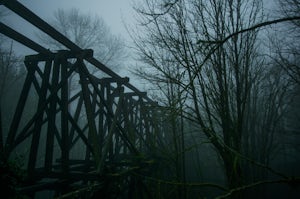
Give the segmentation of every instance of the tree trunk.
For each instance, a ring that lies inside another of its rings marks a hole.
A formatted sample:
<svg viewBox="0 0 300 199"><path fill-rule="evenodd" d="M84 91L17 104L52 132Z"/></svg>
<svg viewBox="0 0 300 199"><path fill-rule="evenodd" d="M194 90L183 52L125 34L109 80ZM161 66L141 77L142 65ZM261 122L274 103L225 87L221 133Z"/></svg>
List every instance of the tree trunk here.
<svg viewBox="0 0 300 199"><path fill-rule="evenodd" d="M224 154L222 158L224 162L224 166L225 172L227 178L228 188L230 189L234 189L243 185L243 173L242 169L241 162L238 156L234 155L232 152L228 151ZM244 198L243 195L243 191L238 191L240 192L234 193L231 197L231 198L236 199L240 199Z"/></svg>

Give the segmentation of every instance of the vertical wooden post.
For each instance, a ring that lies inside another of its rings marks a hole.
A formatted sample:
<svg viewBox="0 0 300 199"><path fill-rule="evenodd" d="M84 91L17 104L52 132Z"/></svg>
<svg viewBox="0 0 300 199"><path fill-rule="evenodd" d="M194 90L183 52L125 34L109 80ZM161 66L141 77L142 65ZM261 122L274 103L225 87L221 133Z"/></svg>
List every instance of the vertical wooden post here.
<svg viewBox="0 0 300 199"><path fill-rule="evenodd" d="M64 82L61 89L61 141L62 139L61 148L62 166L62 170L65 175L67 175L69 171L69 135L68 114L68 104L69 98L68 85L69 81L67 81L68 77L67 74L68 74L68 70L67 61L65 57L62 57L61 68L60 66L61 72L61 82Z"/></svg>
<svg viewBox="0 0 300 199"><path fill-rule="evenodd" d="M28 166L28 170L29 176L33 176L37 158L37 154L39 146L40 137L41 133L43 120L43 114L42 115L36 119L34 127L32 136L32 140L30 150ZM46 62L44 72L42 79L41 87L38 94L39 94L39 100L38 105L37 112L42 111L39 109L43 108L44 104L45 103L47 94L51 68L52 62L51 60L47 61ZM36 68L37 66L37 62L35 62Z"/></svg>
<svg viewBox="0 0 300 199"><path fill-rule="evenodd" d="M104 118L105 114L104 107L104 102L101 101L104 100L104 91L105 89L103 84L98 85L100 86L100 93L99 100L100 102L99 107L98 128L99 144L101 146L102 146L104 139L105 130L104 125Z"/></svg>
<svg viewBox="0 0 300 199"><path fill-rule="evenodd" d="M50 90L50 94L56 96L51 98L49 105L48 118L47 136L46 145L45 164L45 170L46 172L50 172L52 167L53 156L54 138L54 133L56 130L56 122L55 120L56 116L56 112L57 102L58 98L56 92L58 86L59 76L60 70L59 72L59 67L60 63L58 59L58 57L57 56L55 60L54 58L52 73L52 77Z"/></svg>
<svg viewBox="0 0 300 199"><path fill-rule="evenodd" d="M106 89L107 105L107 112L109 113L113 113L113 102L114 98L111 93L111 87L110 82L107 82L106 85ZM107 122L107 127L108 131L107 131L108 133L106 134L109 134L110 129L112 125L112 118L113 116L109 114L108 113L106 118ZM109 155L109 159L111 160L113 155L113 144L112 144L110 145L109 146L109 150L108 150ZM105 153L102 154L105 155Z"/></svg>
<svg viewBox="0 0 300 199"><path fill-rule="evenodd" d="M89 136L91 136L93 149L93 156L97 167L98 164L99 166L100 158L100 154L101 154L100 150L101 150L99 145L98 140L97 132L94 118L93 113L94 115L94 110L93 112L90 96L90 91L88 87L88 81L84 68L85 66L82 59L78 59L79 65L78 65L80 77L81 86L82 88L83 98L85 106L88 123L89 129Z"/></svg>
<svg viewBox="0 0 300 199"><path fill-rule="evenodd" d="M128 95L124 95L124 97L123 104L124 102L123 108L124 124L124 126L128 133L128 138L129 138L131 142L132 140L132 132L129 116L129 100L127 96ZM127 152L127 148L124 142L123 145L123 154L126 154Z"/></svg>
<svg viewBox="0 0 300 199"><path fill-rule="evenodd" d="M116 109L113 119L113 120L109 128L109 130L106 141L103 147L103 150L101 158L99 163L97 166L97 173L102 173L104 167L104 163L107 156L107 151L108 153L111 148L112 142L112 137L114 132L117 125L118 119L120 115L121 107L123 103L122 103L124 95L123 96L124 90L124 88L122 87L117 88L119 89L120 95L118 103Z"/></svg>

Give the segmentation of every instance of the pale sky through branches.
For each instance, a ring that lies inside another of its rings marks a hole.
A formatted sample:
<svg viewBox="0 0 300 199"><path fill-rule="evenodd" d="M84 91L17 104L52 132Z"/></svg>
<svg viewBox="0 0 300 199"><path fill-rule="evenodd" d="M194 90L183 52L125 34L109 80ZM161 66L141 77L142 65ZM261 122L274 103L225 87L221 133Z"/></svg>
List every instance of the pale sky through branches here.
<svg viewBox="0 0 300 199"><path fill-rule="evenodd" d="M132 0L18 0L19 2L32 11L45 21L49 23L54 19L54 12L60 9L70 9L75 8L79 10L84 14L89 14L92 16L98 16L102 18L106 24L110 28L110 32L114 35L119 36L123 39L126 46L132 46L131 39L125 27L125 24L131 26L135 23L133 15L134 15L134 11L132 7ZM15 14L11 12L6 18L0 20L4 23L33 40L37 42L39 41L36 34L39 30ZM120 71L115 71L122 76L127 76L131 77L131 82L134 81L134 77L132 77L130 70L131 66L135 65L130 58L125 62ZM31 54L35 54L35 52L21 45L14 41L14 48L17 54L21 56L25 56ZM142 89L139 85L135 85L141 89Z"/></svg>
<svg viewBox="0 0 300 199"><path fill-rule="evenodd" d="M122 18L127 21L130 20L133 11L130 4L131 0L20 0L21 3L30 9L41 17L47 19L52 16L54 11L60 8L66 9L71 8L77 8L81 11L85 13L89 13L92 15L96 14L104 19L106 23L110 26L111 30L114 34L119 34L124 33L125 29L122 23Z"/></svg>
<svg viewBox="0 0 300 199"><path fill-rule="evenodd" d="M32 11L47 22L51 22L54 17L54 12L60 9L70 9L74 8L78 9L85 14L96 15L102 18L109 28L112 34L117 35L124 39L126 46L132 46L131 38L125 27L124 23L130 27L133 27L136 22L134 18L135 11L133 10L132 5L134 0L17 0ZM37 42L36 34L38 30L13 13L3 20L3 22L11 27ZM131 66L136 65L131 58L122 67L123 70L119 72L121 76L131 76L131 83L134 78L131 74L130 70L132 70ZM36 53L25 47L20 45L15 42L14 46L16 50L15 51L22 56ZM274 0L263 0L267 8L272 6L274 4ZM139 85L136 86L144 90ZM269 14L269 11L265 12Z"/></svg>
<svg viewBox="0 0 300 199"><path fill-rule="evenodd" d="M112 34L119 35L127 41L131 39L130 38L123 23L129 24L134 23L133 18L133 10L131 4L131 0L71 0L19 0L20 4L21 3L47 22L53 18L53 14L56 10L61 9L68 9L75 8L79 9L82 13L94 15L97 15L103 19L110 29ZM5 21L6 24L21 32L27 36L35 40L34 34L37 30L33 28L30 24L24 23L23 19L22 19L12 14L7 17Z"/></svg>

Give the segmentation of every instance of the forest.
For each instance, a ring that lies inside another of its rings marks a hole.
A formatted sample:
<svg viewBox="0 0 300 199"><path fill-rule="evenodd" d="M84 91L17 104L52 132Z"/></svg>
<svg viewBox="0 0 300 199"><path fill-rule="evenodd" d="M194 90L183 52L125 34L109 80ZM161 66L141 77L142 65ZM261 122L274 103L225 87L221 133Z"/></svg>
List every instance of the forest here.
<svg viewBox="0 0 300 199"><path fill-rule="evenodd" d="M156 199L221 198L243 199L248 198L300 198L300 192L300 48L300 0L276 0L272 1L248 0L136 0L133 5L136 18L135 25L126 27L131 38L130 53L122 38L113 34L102 19L84 14L78 9L58 9L49 24L79 47L83 54L69 50L63 44L41 32L36 33L36 42L47 49L56 49L47 57L40 58L44 54L20 55L14 50L14 42L1 31L0 40L0 188L7 191L5 198L150 198ZM145 87L146 93L133 89L128 78L122 78L117 75L128 59L134 60L131 72ZM0 10L0 20L10 14ZM101 61L96 63L91 56ZM25 89L28 82L32 85ZM97 64L104 68L99 70Z"/></svg>

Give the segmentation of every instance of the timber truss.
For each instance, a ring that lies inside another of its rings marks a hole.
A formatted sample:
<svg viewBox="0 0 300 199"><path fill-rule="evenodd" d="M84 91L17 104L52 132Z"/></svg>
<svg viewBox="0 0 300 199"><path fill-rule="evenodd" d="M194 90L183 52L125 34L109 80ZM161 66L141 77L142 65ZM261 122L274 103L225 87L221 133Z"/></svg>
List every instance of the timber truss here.
<svg viewBox="0 0 300 199"><path fill-rule="evenodd" d="M68 48L70 50L62 50L55 52L51 52L8 26L0 22L0 32L37 52L37 54L26 56L24 62L27 70L27 74L11 124L1 148L3 154L8 157L16 150L27 150L26 164L27 176L27 184L19 189L24 192L33 194L39 190L52 189L58 191L64 185L68 186L95 181L105 174L108 169L113 167L118 171L125 171L132 167L136 166L132 157L139 157L143 154L150 154L163 138L163 124L159 107L147 95L130 84L128 78L122 78L93 57L93 50L85 50L80 48L17 1L11 0L9 1L0 1L2 5L11 10ZM27 121L24 115L26 108L31 110L34 114ZM37 96L35 105L31 104L30 99L33 94ZM97 77L97 73L92 73L96 67L102 74L102 78Z"/></svg>

